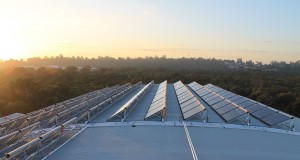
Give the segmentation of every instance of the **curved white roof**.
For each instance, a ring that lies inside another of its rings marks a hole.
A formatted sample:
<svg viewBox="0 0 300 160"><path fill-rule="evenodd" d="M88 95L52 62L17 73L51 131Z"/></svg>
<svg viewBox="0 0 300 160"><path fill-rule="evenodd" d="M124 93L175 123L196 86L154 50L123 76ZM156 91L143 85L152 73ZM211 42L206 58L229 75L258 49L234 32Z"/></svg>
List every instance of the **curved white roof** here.
<svg viewBox="0 0 300 160"><path fill-rule="evenodd" d="M137 88L126 94L106 108L102 110L86 123L80 124L81 130L69 140L58 147L43 159L55 160L60 159L68 160L81 159L138 159L177 159L232 160L277 160L296 160L300 159L300 154L299 150L300 146L300 120L296 118L271 126L249 113L243 115L227 122L219 113L190 87L196 84L191 85L183 85L190 91L175 91L173 84L167 84L165 103L158 103L163 105L159 108L160 113L165 106L165 114L156 114L158 115L145 120L145 118L156 94L160 94L159 88L159 84L154 84L143 96L133 100L145 85L138 86ZM178 100L179 94L187 92L194 98L205 108L205 112L201 110L198 115L184 121L182 110L186 104L182 105ZM124 105L130 100L134 102L131 112L126 114L125 119L119 118L108 121L107 120L119 110ZM294 127L292 130L288 125L294 120Z"/></svg>

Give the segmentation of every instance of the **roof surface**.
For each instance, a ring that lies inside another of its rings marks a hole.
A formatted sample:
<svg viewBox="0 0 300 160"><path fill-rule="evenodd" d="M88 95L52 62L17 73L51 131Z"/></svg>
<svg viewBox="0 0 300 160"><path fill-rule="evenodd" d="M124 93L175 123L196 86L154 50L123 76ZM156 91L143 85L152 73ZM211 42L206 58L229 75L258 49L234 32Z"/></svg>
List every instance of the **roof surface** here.
<svg viewBox="0 0 300 160"><path fill-rule="evenodd" d="M167 84L166 101L166 114L163 122L158 119L148 120L144 120L150 106L160 84L154 84L143 96L136 104L124 121L118 120L107 122L107 119L112 115L141 90L145 85L140 86L136 89L130 92L94 118L83 128L79 134L50 154L46 159L54 160L61 159L166 159L195 159L194 154L198 159L211 160L219 159L224 160L241 160L239 159L251 160L255 159L262 160L296 160L300 159L300 153L298 149L300 148L300 126L299 119L295 117L295 124L294 131L289 130L281 124L271 127L254 117L250 115L251 121L251 125L247 126L243 120L238 118L228 123L218 114L199 96L186 85L186 86L197 99L206 109L207 119L206 124L202 119L192 118L182 123L182 115L173 84ZM188 126L186 131L184 127L185 123Z"/></svg>

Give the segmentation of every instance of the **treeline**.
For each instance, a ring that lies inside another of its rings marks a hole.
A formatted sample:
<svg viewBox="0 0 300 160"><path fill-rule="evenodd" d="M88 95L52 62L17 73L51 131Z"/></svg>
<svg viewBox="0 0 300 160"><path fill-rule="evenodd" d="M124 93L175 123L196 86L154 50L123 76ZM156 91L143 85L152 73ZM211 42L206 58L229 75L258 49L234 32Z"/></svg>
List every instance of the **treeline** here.
<svg viewBox="0 0 300 160"><path fill-rule="evenodd" d="M38 57L33 58L29 58L26 60L9 60L0 62L0 67L4 68L11 67L29 66L38 67L58 66L61 67L73 66L80 67L86 66L88 65L97 68L116 68L131 67L136 68L147 69L151 68L153 69L162 68L174 70L180 70L184 69L195 70L217 70L222 71L227 70L231 70L228 64L233 64L235 63L241 65L237 68L247 68L255 66L256 70L257 69L273 70L272 69L285 71L292 72L296 72L300 73L300 61L288 62L290 63L273 61L268 64L263 64L260 62L255 62L249 61L243 62L240 58L236 61L232 60L226 60L211 58L213 59L197 58L168 58L165 56L159 57L131 58L123 58L101 57L93 58L79 57L65 57L62 55L54 57L46 57L42 58Z"/></svg>
<svg viewBox="0 0 300 160"><path fill-rule="evenodd" d="M182 79L185 84L195 81L201 84L211 83L236 93L250 98L296 116L300 117L300 74L285 72L275 72L256 70L206 70L184 69L178 70L162 68L135 68L131 67L121 68L105 68L101 67L93 70L90 66L86 66L80 69L74 66L63 69L57 68L49 68L41 67L37 69L20 67L12 68L0 69L0 113L3 115L19 112L25 113L60 102L85 93L108 86L112 86L116 84L123 84L128 82L135 83L138 81L149 82L154 79L157 84L167 79L170 84Z"/></svg>

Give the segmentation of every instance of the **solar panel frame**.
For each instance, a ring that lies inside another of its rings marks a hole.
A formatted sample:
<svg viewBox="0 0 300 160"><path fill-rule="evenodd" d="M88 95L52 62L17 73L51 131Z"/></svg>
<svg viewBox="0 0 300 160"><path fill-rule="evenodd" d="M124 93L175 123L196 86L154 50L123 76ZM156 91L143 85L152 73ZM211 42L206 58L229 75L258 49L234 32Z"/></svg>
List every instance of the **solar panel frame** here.
<svg viewBox="0 0 300 160"><path fill-rule="evenodd" d="M234 105L230 103L230 104L227 105L223 107L216 110L220 115L224 114L232 110L237 108L238 107Z"/></svg>

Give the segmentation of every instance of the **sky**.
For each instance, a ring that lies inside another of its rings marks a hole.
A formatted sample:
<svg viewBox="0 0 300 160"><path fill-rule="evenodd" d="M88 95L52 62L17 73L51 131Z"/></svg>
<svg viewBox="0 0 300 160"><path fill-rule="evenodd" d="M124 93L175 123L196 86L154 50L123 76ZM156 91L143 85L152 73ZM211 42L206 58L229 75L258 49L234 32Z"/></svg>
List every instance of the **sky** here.
<svg viewBox="0 0 300 160"><path fill-rule="evenodd" d="M242 58L246 60L260 61L267 63L273 60L282 61L295 61L300 60L300 0L294 0L25 0L0 0L0 59L6 60L12 58L16 59L40 56L56 56L61 54L65 56L73 56L96 57L100 56L125 57L165 56L174 58L185 57L198 57L224 59L233 59Z"/></svg>

